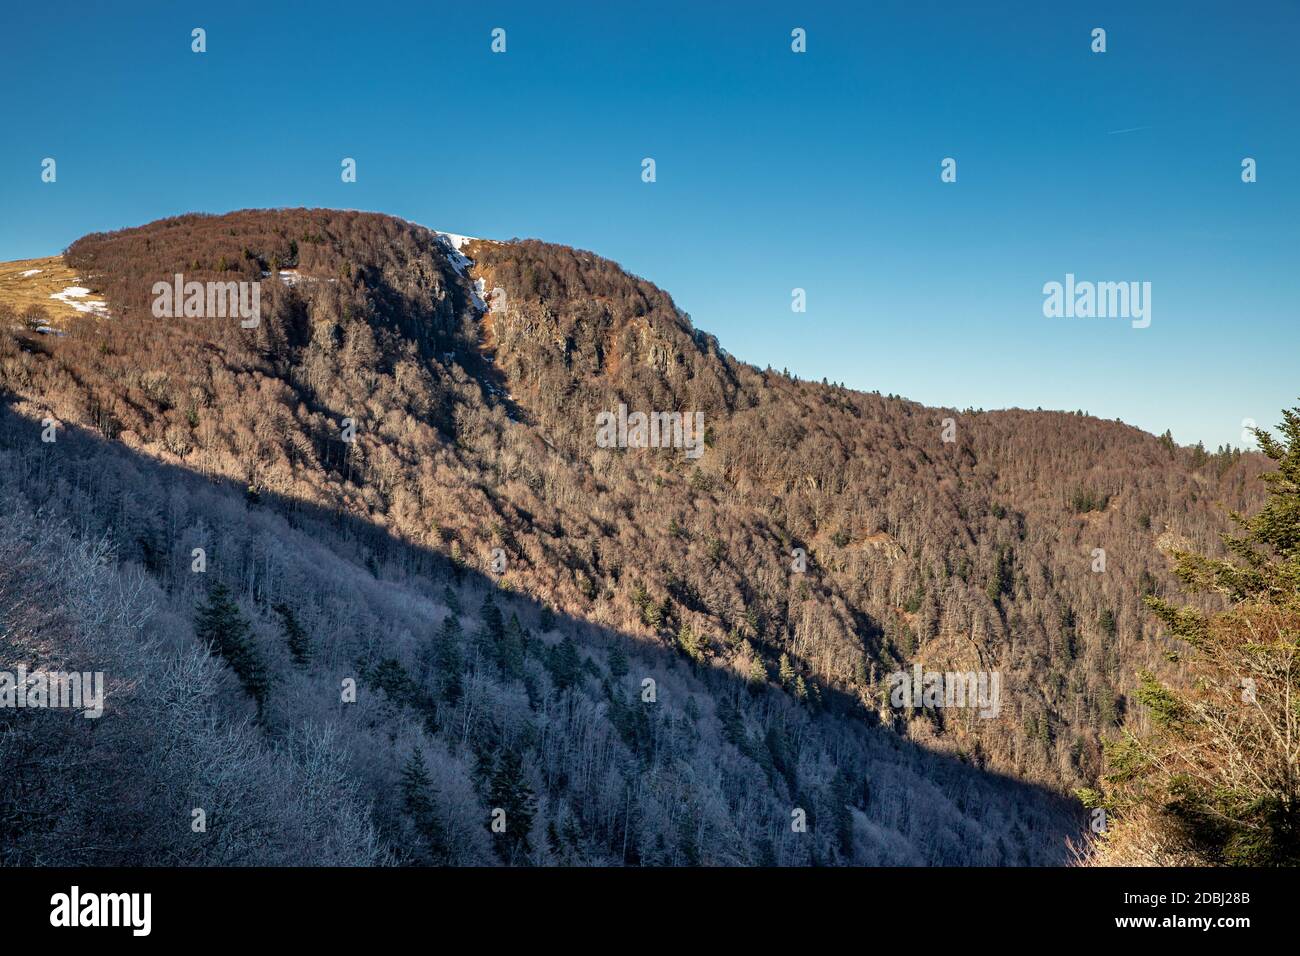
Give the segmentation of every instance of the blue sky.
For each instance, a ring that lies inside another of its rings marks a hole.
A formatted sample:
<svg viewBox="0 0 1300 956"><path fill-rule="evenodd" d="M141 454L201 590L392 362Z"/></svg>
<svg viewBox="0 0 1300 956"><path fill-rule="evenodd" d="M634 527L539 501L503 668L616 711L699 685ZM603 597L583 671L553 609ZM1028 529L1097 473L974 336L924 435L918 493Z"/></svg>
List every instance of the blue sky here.
<svg viewBox="0 0 1300 956"><path fill-rule="evenodd" d="M1296 67L1300 6L1293 0L1266 0L1243 9L1220 3L648 3L79 3L59 4L57 20L34 4L9 5L0 37L0 80L7 91L0 143L0 261L56 253L81 234L180 213L268 206L328 206L386 211L443 230L493 238L532 237L588 248L661 285L733 354L748 361L943 406L1080 408L1191 442L1240 444L1243 418L1271 426L1300 396L1300 91ZM1069 273L1083 280L1152 282L1152 326L1138 330L1122 319L1045 319L1042 286ZM358 182L340 182L342 157L358 160ZM208 53L191 53L190 30L207 29ZM807 29L808 53L790 52L792 28ZM957 183L940 183L942 158L957 159ZM1259 182L1242 184L1240 162L1256 158ZM40 182L40 161L57 159L58 182ZM1092 28L1107 29L1107 53L1090 52ZM507 30L507 53L490 52L492 28ZM807 313L791 312L792 288L807 290ZM656 159L657 183L641 182L642 158Z"/></svg>

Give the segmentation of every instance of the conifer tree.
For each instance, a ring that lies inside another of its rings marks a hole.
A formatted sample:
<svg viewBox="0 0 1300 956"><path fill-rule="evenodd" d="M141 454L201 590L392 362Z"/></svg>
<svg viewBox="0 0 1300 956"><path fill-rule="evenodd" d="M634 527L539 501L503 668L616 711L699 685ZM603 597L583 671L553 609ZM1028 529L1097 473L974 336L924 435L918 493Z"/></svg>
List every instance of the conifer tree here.
<svg viewBox="0 0 1300 956"><path fill-rule="evenodd" d="M1099 626L1103 635L1109 638L1113 638L1117 632L1117 624L1114 613L1109 609L1104 609L1099 620Z"/></svg>
<svg viewBox="0 0 1300 956"><path fill-rule="evenodd" d="M525 645L527 637L518 619L517 614L513 613L504 629L498 650L498 660L502 674L508 680L521 680L524 675L524 667Z"/></svg>
<svg viewBox="0 0 1300 956"><path fill-rule="evenodd" d="M629 672L629 662L625 651L620 643L616 643L610 652L608 661L610 674L617 679L623 678Z"/></svg>
<svg viewBox="0 0 1300 956"><path fill-rule="evenodd" d="M1152 731L1142 734L1128 727L1121 738L1107 745L1102 791L1080 791L1085 803L1106 809L1109 827L1098 842L1098 860L1107 864L1300 865L1300 682L1300 408L1285 410L1281 441L1257 428L1258 446L1279 468L1262 476L1268 487L1268 503L1254 516L1230 515L1240 531L1222 537L1230 556L1225 560L1190 551L1175 552L1176 574L1189 592L1217 594L1227 608L1212 612L1174 605L1152 594L1146 601L1158 618L1188 647L1178 655L1186 670L1185 679L1173 686L1144 671L1136 697L1151 719Z"/></svg>
<svg viewBox="0 0 1300 956"><path fill-rule="evenodd" d="M505 828L503 832L493 832L494 845L501 860L506 863L520 862L531 853L529 834L536 809L535 796L524 775L521 756L517 750L508 749L502 753L491 779L489 801L491 809L505 811Z"/></svg>
<svg viewBox="0 0 1300 956"><path fill-rule="evenodd" d="M500 647L504 637L504 621L500 610L496 604L490 591L484 598L480 611L482 626L481 636L485 647L485 652L495 660L498 656Z"/></svg>
<svg viewBox="0 0 1300 956"><path fill-rule="evenodd" d="M679 629L677 637L678 644L690 658L698 663L703 662L707 653L708 643L705 637L696 633L689 623L683 622Z"/></svg>
<svg viewBox="0 0 1300 956"><path fill-rule="evenodd" d="M790 686L796 675L788 654L782 653L779 660L779 677L780 681L783 686Z"/></svg>
<svg viewBox="0 0 1300 956"><path fill-rule="evenodd" d="M422 844L418 856L428 858L431 863L443 862L447 852L446 834L436 812L433 797L433 789L419 749L415 748L403 767L401 778L401 786L404 810L411 820L414 829Z"/></svg>
<svg viewBox="0 0 1300 956"><path fill-rule="evenodd" d="M398 707L409 706L416 709L422 709L424 696L420 688L412 678L403 664L395 657L389 656L380 660L366 675L369 684L382 692Z"/></svg>
<svg viewBox="0 0 1300 956"><path fill-rule="evenodd" d="M464 668L464 661L460 645L462 631L458 620L454 614L449 614L444 620L436 643L435 658L435 665L438 671L444 700L454 707L459 701L463 692L462 675Z"/></svg>
<svg viewBox="0 0 1300 956"><path fill-rule="evenodd" d="M280 617L282 633L285 638L293 660L298 666L305 666L309 663L311 654L310 639L298 621L293 611L284 602L274 604L273 611Z"/></svg>
<svg viewBox="0 0 1300 956"><path fill-rule="evenodd" d="M547 822L546 831L547 845L549 850L552 855L562 862L562 858L564 854L564 849L558 829L556 827L554 819Z"/></svg>
<svg viewBox="0 0 1300 956"><path fill-rule="evenodd" d="M545 664L558 691L563 691L574 685L580 679L582 671L582 660L575 643L571 638L565 637L559 644L551 648L545 659Z"/></svg>
<svg viewBox="0 0 1300 956"><path fill-rule="evenodd" d="M267 669L251 638L249 623L243 616L225 584L217 580L210 588L205 601L196 608L195 625L196 636L231 667L247 692L255 701L259 722L263 716L269 685Z"/></svg>

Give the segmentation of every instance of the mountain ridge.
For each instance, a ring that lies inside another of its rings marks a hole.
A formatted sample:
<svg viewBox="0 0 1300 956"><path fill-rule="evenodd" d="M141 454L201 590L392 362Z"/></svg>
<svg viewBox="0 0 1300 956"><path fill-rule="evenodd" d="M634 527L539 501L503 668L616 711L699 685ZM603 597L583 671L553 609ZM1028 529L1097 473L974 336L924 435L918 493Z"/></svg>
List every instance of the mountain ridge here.
<svg viewBox="0 0 1300 956"><path fill-rule="evenodd" d="M730 675L761 696L776 694L812 715L862 723L986 770L1067 792L1096 779L1102 736L1124 719L1136 669L1167 669L1168 642L1138 600L1172 585L1157 538L1172 533L1212 551L1225 524L1219 503L1242 509L1257 498L1250 481L1263 469L1257 456L1183 449L1126 425L1066 413L932 409L905 400L806 382L740 362L694 325L665 292L592 253L526 240L435 239L442 234L387 216L322 210L277 210L180 217L74 242L65 259L109 301L113 319L76 317L56 342L7 316L0 382L21 416L83 427L161 463L242 486L251 508L273 499L290 512L308 504L367 524L566 615ZM246 334L233 322L148 318L150 281L177 268L194 278L261 280L286 268L314 282L268 283L262 325ZM937 671L998 671L1007 697L997 719L890 706L889 675L919 664ZM703 411L707 442L697 463L671 450L596 447L596 415L622 404L641 411ZM125 561L174 550L174 541L116 541ZM344 418L356 425L355 443L340 438ZM260 607L258 586L248 586L243 599ZM801 548L807 568L791 571Z"/></svg>

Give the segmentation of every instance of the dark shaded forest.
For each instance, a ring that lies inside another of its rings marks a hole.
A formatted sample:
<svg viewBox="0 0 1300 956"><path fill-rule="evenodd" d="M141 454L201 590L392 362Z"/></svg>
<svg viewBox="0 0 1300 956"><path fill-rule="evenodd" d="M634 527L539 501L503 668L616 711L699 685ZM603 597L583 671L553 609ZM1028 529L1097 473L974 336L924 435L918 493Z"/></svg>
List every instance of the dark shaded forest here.
<svg viewBox="0 0 1300 956"><path fill-rule="evenodd" d="M8 508L0 521L0 665L105 671L109 682L105 717L94 722L68 712L0 710L0 858L6 865L375 865L1047 864L1060 862L1079 821L1062 800L1026 785L989 775L848 717L812 712L785 695L616 632L560 615L437 553L397 541L373 524L272 495L253 501L229 479L210 481L142 456L88 432L69 428L53 445L39 441L41 427L5 410L0 418L0 487ZM506 832L490 831L491 811L506 808ZM206 832L191 832L194 809L206 812ZM192 571L195 547L207 552L206 572ZM216 641L215 616L238 622ZM356 703L342 701L348 679L357 681ZM796 809L806 816L807 830L791 829Z"/></svg>

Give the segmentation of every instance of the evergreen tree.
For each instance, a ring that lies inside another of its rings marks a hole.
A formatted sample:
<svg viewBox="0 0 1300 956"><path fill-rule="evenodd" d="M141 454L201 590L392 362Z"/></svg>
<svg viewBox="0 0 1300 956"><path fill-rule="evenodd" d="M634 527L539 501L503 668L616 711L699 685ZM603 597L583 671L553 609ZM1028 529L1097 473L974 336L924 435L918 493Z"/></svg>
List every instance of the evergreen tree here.
<svg viewBox="0 0 1300 956"><path fill-rule="evenodd" d="M531 852L529 835L536 810L535 796L524 775L521 756L517 750L508 749L502 753L491 779L489 803L491 809L505 811L505 832L493 832L493 841L497 852L502 861L509 864L524 861Z"/></svg>
<svg viewBox="0 0 1300 956"><path fill-rule="evenodd" d="M433 799L433 789L419 749L415 748L404 765L401 776L401 788L404 808L422 845L417 856L427 858L428 862L439 863L444 861L447 853L447 844L444 829L437 815Z"/></svg>
<svg viewBox="0 0 1300 956"><path fill-rule="evenodd" d="M610 651L608 664L610 673L614 678L619 679L623 678L629 672L629 665L627 656L621 644L617 642Z"/></svg>
<svg viewBox="0 0 1300 956"><path fill-rule="evenodd" d="M423 695L420 688L412 678L404 665L397 658L389 656L384 658L370 670L367 676L368 681L372 686L381 691L397 706L409 706L416 709L422 709Z"/></svg>
<svg viewBox="0 0 1300 956"><path fill-rule="evenodd" d="M209 589L205 602L197 606L194 624L197 638L230 666L246 691L255 701L259 722L263 717L269 686L267 669L251 638L249 622L244 618L225 584L217 580Z"/></svg>
<svg viewBox="0 0 1300 956"><path fill-rule="evenodd" d="M785 780L790 793L794 794L798 790L797 771L783 727L774 724L768 728L765 738L766 748L770 757L770 761L774 769L780 773Z"/></svg>
<svg viewBox="0 0 1300 956"><path fill-rule="evenodd" d="M1136 697L1149 716L1152 729L1142 735L1130 728L1107 746L1102 792L1080 791L1085 803L1106 808L1111 824L1099 842L1099 859L1109 863L1256 865L1300 865L1300 696L1300 408L1284 411L1281 441L1257 428L1258 446L1279 468L1262 476L1268 487L1268 503L1254 516L1231 515L1240 533L1223 535L1229 558L1219 559L1193 552L1175 552L1175 573L1190 593L1212 592L1228 603L1226 609L1214 612L1176 606L1154 595L1146 598L1154 614L1189 648L1181 658L1187 678L1174 687L1144 672Z"/></svg>
<svg viewBox="0 0 1300 956"><path fill-rule="evenodd" d="M1102 613L1099 620L1099 626L1103 635L1109 638L1115 637L1117 632L1117 623L1114 613L1109 609L1105 609Z"/></svg>
<svg viewBox="0 0 1300 956"><path fill-rule="evenodd" d="M1011 549L1006 546L999 546L995 566L986 589L989 598L995 603L999 602L1002 595L1011 593L1013 585L1013 557Z"/></svg>
<svg viewBox="0 0 1300 956"><path fill-rule="evenodd" d="M521 680L524 675L524 661L527 636L518 619L517 614L513 613L504 629L498 649L498 662L503 676L508 680Z"/></svg>
<svg viewBox="0 0 1300 956"><path fill-rule="evenodd" d="M547 822L546 831L547 845L550 852L553 856L557 858L557 862L563 863L564 847L558 830L556 827L554 819Z"/></svg>
<svg viewBox="0 0 1300 956"><path fill-rule="evenodd" d="M684 622L679 629L677 637L678 644L690 658L698 663L704 661L707 651L708 643L705 637L696 633L689 623Z"/></svg>
<svg viewBox="0 0 1300 956"><path fill-rule="evenodd" d="M298 621L292 609L283 603L277 603L272 610L280 617L282 634L285 638L293 660L298 666L305 666L309 663L311 654L310 639Z"/></svg>
<svg viewBox="0 0 1300 956"><path fill-rule="evenodd" d="M788 687L794 679L796 674L789 657L787 653L782 653L779 660L779 678L782 685Z"/></svg>
<svg viewBox="0 0 1300 956"><path fill-rule="evenodd" d="M501 644L504 638L504 619L490 592L484 598L480 611L480 616L482 624L481 639L487 656L494 660L498 659Z"/></svg>
<svg viewBox="0 0 1300 956"><path fill-rule="evenodd" d="M1077 655L1077 634L1076 619L1073 609L1067 606L1062 609L1060 615L1060 624L1064 645L1064 650L1067 657L1072 660Z"/></svg>
<svg viewBox="0 0 1300 956"><path fill-rule="evenodd" d="M562 692L576 683L582 676L582 660L575 642L567 636L559 644L551 648L544 662L557 690Z"/></svg>
<svg viewBox="0 0 1300 956"><path fill-rule="evenodd" d="M458 703L463 693L462 675L464 668L464 661L460 645L462 631L458 620L454 614L449 614L444 620L436 643L435 658L435 665L439 674L443 699L453 707Z"/></svg>

